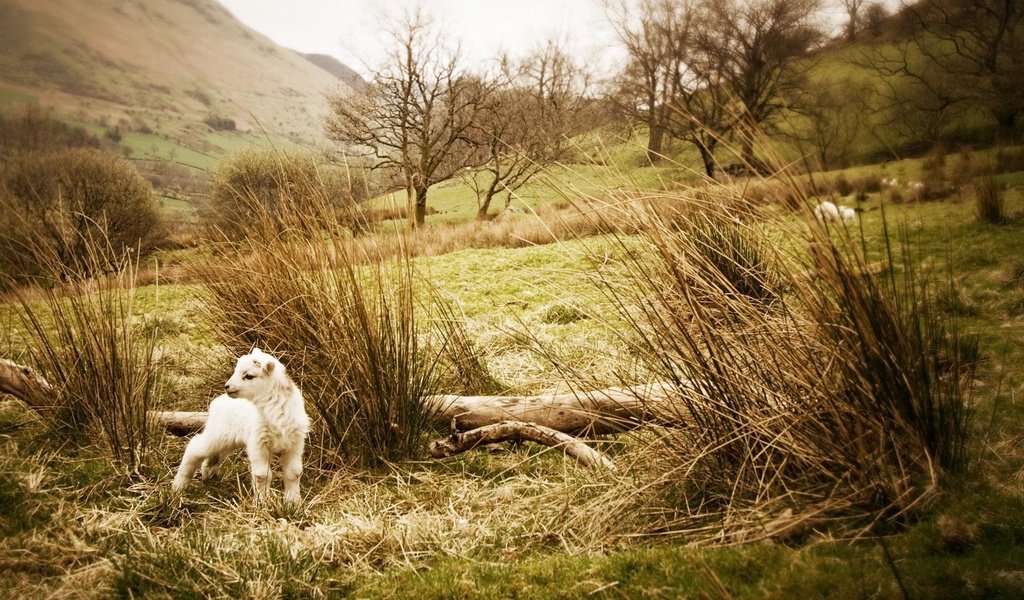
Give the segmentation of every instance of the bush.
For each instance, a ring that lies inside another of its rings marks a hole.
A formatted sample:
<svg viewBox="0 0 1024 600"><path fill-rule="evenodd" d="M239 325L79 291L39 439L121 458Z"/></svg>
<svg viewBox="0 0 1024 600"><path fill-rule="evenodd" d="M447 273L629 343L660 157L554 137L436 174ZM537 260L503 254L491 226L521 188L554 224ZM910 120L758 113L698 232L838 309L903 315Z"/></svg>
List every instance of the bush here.
<svg viewBox="0 0 1024 600"><path fill-rule="evenodd" d="M100 148L100 139L81 127L68 125L50 117L36 106L29 106L22 115L6 116L0 113L0 156L5 155L51 151L59 149L81 147Z"/></svg>
<svg viewBox="0 0 1024 600"><path fill-rule="evenodd" d="M813 219L806 208L802 228L780 232L778 220L769 228L754 224L734 225L757 251L722 252L721 260L710 260L708 244L687 229L653 218L641 244L616 236L620 251L632 257L613 275L595 274L629 330L623 336L651 381L667 382L677 400L675 419L692 426L665 431L664 446L649 454L661 463L648 465L653 481L643 487L663 489L664 499L639 498L638 502L668 503L642 506L652 514L671 514L670 521L653 522L652 529L696 532L711 522L739 528L761 526L767 513L813 505L817 518L839 517L898 520L935 493L944 476L964 468L969 415L964 401L969 395L977 347L958 333L956 316L938 310L940 295L909 256L899 253L899 244L881 243L888 251L887 269L878 277L869 274L858 241ZM693 208L698 218L729 224L731 217L711 196L706 205ZM738 293L742 289L783 290L768 304L763 293ZM782 282L764 286L738 285L748 279ZM804 240L799 249L777 240ZM638 506L622 505L621 518Z"/></svg>
<svg viewBox="0 0 1024 600"><path fill-rule="evenodd" d="M234 131L236 128L236 124L234 120L216 115L210 115L203 121L213 129L219 131Z"/></svg>
<svg viewBox="0 0 1024 600"><path fill-rule="evenodd" d="M286 152L274 150L250 149L235 153L223 161L211 180L208 206L202 211L205 223L214 237L238 240L247 236L253 219L264 216L274 219L305 202L323 202L336 217L351 213L355 202L364 198L366 187L360 171L334 167L323 164L314 154L307 152ZM341 221L351 226L351 215Z"/></svg>
<svg viewBox="0 0 1024 600"><path fill-rule="evenodd" d="M1024 171L1024 148L1018 147L1014 148L1000 148L996 154L996 168L998 173L1002 173Z"/></svg>
<svg viewBox="0 0 1024 600"><path fill-rule="evenodd" d="M345 226L323 195L311 191L297 199L281 193L273 212L254 206L247 218L247 236L226 243L222 257L198 266L197 277L204 286L206 303L214 326L225 345L242 354L256 344L274 353L288 366L318 418L310 439L311 460L324 466L350 463L373 468L419 455L427 422L425 398L435 391L447 345L470 339L465 334L455 339L442 333L437 344L421 325L424 316L420 306L422 282L414 277L408 245L398 242L399 257L392 259L373 247L355 245L350 237L332 234ZM445 330L461 323L446 317ZM471 349L450 356L473 357Z"/></svg>
<svg viewBox="0 0 1024 600"><path fill-rule="evenodd" d="M108 269L119 263L126 251L145 257L165 238L166 231L150 187L130 163L102 151L75 149L37 155L26 155L9 163L0 173L0 250L0 271L19 279L47 274L55 264L87 274L94 268ZM102 258L96 261L86 260L90 240L104 240Z"/></svg>
<svg viewBox="0 0 1024 600"><path fill-rule="evenodd" d="M77 269L68 269L56 254L37 254L38 259L49 262L46 268L53 278L41 290L33 292L15 287L16 311L25 332L33 362L54 389L50 406L40 414L52 433L60 438L84 446L103 440L114 459L120 461L128 472L135 471L145 456L151 431L148 411L154 406L160 385L160 370L153 358L156 334L151 325L135 317L135 282L138 260L128 256L111 266L106 241L95 237L82 246ZM109 269L109 275L93 278L84 274Z"/></svg>
<svg viewBox="0 0 1024 600"><path fill-rule="evenodd" d="M976 212L979 219L984 222L992 224L1001 224L1006 222L1005 203L1003 188L992 176L978 177L974 182L974 188L976 204Z"/></svg>

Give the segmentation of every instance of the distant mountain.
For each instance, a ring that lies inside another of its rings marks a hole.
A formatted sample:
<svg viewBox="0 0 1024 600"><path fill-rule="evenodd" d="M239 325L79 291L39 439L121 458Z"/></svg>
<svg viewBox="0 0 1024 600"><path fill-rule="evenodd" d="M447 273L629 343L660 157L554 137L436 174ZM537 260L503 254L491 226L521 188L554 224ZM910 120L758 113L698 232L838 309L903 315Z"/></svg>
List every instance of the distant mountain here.
<svg viewBox="0 0 1024 600"><path fill-rule="evenodd" d="M84 123L118 124L127 130L149 132L201 152L214 153L228 148L208 148L210 131L233 128L304 143L323 141L323 118L328 110L325 94L349 91L354 72L338 62L333 68L342 78L243 25L215 0L0 0L0 104L32 98L70 119Z"/></svg>
<svg viewBox="0 0 1024 600"><path fill-rule="evenodd" d="M354 70L332 56L323 54L309 53L311 54L302 54L306 59L334 76L353 89L359 89L367 85L366 81Z"/></svg>

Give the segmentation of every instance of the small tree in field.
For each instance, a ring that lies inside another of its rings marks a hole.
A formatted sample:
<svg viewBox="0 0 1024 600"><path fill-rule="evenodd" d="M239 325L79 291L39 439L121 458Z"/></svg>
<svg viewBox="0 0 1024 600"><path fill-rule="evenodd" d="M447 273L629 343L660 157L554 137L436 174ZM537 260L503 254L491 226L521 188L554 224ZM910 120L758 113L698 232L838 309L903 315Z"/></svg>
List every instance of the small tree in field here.
<svg viewBox="0 0 1024 600"><path fill-rule="evenodd" d="M521 188L546 167L564 158L569 150L569 138L580 131L586 111L584 94L586 79L583 69L576 65L555 42L551 42L514 66L507 58L503 60L498 86L492 91L479 114L472 138L476 151L472 162L482 165L466 178L476 194L478 202L477 219L486 219L493 199L502 192L507 194L506 206L513 192Z"/></svg>
<svg viewBox="0 0 1024 600"><path fill-rule="evenodd" d="M370 157L372 168L390 171L398 175L407 192L410 224L417 226L424 224L429 186L453 177L469 164L474 151L469 136L490 90L486 83L469 75L461 66L459 53L444 46L443 35L418 11L405 16L391 31L392 49L387 62L373 73L369 85L352 95L335 97L330 100L332 112L326 123L328 135L335 140L352 144Z"/></svg>

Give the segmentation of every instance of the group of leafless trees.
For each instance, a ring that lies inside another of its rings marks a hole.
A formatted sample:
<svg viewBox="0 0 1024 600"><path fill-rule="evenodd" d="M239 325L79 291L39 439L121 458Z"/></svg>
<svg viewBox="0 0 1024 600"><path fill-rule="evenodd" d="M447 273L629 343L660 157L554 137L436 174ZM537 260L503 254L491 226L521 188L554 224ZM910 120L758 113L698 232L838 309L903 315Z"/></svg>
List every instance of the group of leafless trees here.
<svg viewBox="0 0 1024 600"><path fill-rule="evenodd" d="M757 131L771 120L783 106L782 98L802 80L803 73L794 59L805 55L824 39L824 31L817 21L820 0L642 0L636 3L624 2L616 6L618 33L628 52L628 62L618 81L614 96L629 115L648 126L648 160L659 160L666 135L692 144L700 154L707 176L715 176L715 150L721 141L737 135L741 141L743 163L754 166L753 143Z"/></svg>
<svg viewBox="0 0 1024 600"><path fill-rule="evenodd" d="M476 74L468 70L458 50L447 44L443 33L419 11L409 15L392 31L392 54L383 66L375 71L369 85L355 94L331 99L332 114L326 123L329 135L371 158L371 165L407 191L410 223L421 226L426 214L429 187L466 173L478 196L478 217L485 220L493 200L504 192L508 198L545 167L566 156L570 138L583 130L587 105L585 72L553 41L523 59L501 58L490 73Z"/></svg>
<svg viewBox="0 0 1024 600"><path fill-rule="evenodd" d="M1024 4L1015 0L926 0L906 5L890 20L884 4L862 0L604 0L627 58L602 97L647 135L646 159L653 163L664 157L669 139L693 146L708 177L715 177L724 143L745 169L760 169L755 143L764 136L782 135L817 167L833 168L847 162L855 140L868 136L888 151L935 144L952 121L973 110L996 124L1001 140L1013 136L1024 102L1024 46L1020 33ZM488 74L472 74L438 28L417 11L392 30L392 55L357 95L333 98L327 132L354 152L370 157L370 167L387 172L391 188L408 190L410 222L423 224L430 186L460 175L476 190L480 219L487 218L494 197L510 196L545 167L566 157L571 138L594 124L586 115L598 103L586 72L553 42L522 59L502 58ZM817 70L817 51L841 38L853 43L882 35L880 23L899 25L891 39L862 44L848 54L843 74ZM840 35L831 38L825 8L841 9L847 18ZM868 113L875 128L864 133Z"/></svg>

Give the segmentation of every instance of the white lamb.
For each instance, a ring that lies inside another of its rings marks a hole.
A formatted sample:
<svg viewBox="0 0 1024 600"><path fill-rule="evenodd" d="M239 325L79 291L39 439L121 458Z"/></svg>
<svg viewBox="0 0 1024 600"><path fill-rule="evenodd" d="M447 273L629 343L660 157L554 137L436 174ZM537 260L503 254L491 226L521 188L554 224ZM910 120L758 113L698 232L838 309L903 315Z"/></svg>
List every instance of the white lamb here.
<svg viewBox="0 0 1024 600"><path fill-rule="evenodd" d="M309 423L300 389L288 376L283 365L274 357L256 348L250 354L238 358L235 370L224 386L226 393L212 400L204 430L192 439L187 446L172 486L173 493L181 493L188 485L198 468L204 480L213 476L229 453L239 448L245 448L250 464L255 496L259 500L268 495L271 478L271 459L274 454L280 455L284 484L284 501L294 506L300 502L299 480L302 472L302 456Z"/></svg>

